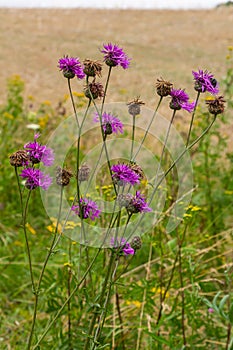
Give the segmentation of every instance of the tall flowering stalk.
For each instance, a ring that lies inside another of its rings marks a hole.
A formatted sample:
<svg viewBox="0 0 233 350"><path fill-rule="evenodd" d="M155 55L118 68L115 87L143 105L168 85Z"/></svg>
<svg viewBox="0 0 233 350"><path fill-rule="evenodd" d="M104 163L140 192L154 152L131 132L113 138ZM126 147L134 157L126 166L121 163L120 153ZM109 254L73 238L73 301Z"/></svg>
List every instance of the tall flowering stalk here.
<svg viewBox="0 0 233 350"><path fill-rule="evenodd" d="M218 83L217 81L211 73L206 70L205 71L201 70L197 72L193 71L192 73L194 78L194 88L197 92L197 93L194 110L193 111L188 133L186 144L186 148L189 145L190 137L196 110L201 93L208 92L211 94L215 95L219 92Z"/></svg>
<svg viewBox="0 0 233 350"><path fill-rule="evenodd" d="M131 60L121 47L111 43L103 45L101 52L103 56L103 61L108 67L108 75L104 86L97 79L101 78L102 72L102 62L86 59L82 64L78 58L65 56L59 60L58 67L68 82L68 87L77 125L76 167L74 173L68 169L57 166L55 178L56 183L60 188L60 198L55 232L39 276L38 283L35 282L32 266L30 248L27 235L26 227L29 199L32 191L40 187L46 191L52 183L52 178L36 166L41 163L45 166L52 166L54 161L54 151L38 142L39 134L34 135L34 140L24 145L24 149L16 152L10 156L10 162L15 169L19 189L24 233L27 249L32 286L35 297L33 318L27 348L31 349L36 321L40 289L47 264L61 236L59 228L62 210L64 187L68 185L73 176L76 181L76 192L65 221L64 229L70 215L81 221L80 226L81 237L77 275L72 276L71 264L68 269L67 290L67 298L37 340L32 350L37 349L46 335L64 311L68 310L68 345L72 349L72 327L71 300L84 283L86 288L88 275L93 295L94 295L94 281L92 277L92 269L104 245L108 245L109 254L107 260L104 277L97 296L92 306L92 312L83 350L94 350L98 348L104 327L114 285L121 274L117 270L122 260L128 262L126 269L142 244L140 237L134 235L143 217L153 212L152 202L159 186L183 156L187 152L204 137L213 124L218 114L224 111L224 101L223 96L217 96L212 100L206 101L209 112L213 115L212 121L199 137L190 144L189 143L194 116L200 93L209 92L215 95L218 91L218 84L212 75L206 71L193 72L195 83L195 89L198 94L195 102L190 102L189 95L182 89L174 89L173 84L160 78L156 83L156 91L159 96L159 100L137 151L135 151L136 118L141 112L141 106L145 104L139 97L128 103L128 112L133 119L130 154L128 162L124 161L112 161L109 157L106 140L124 132L124 127L120 118L113 113L105 112L105 101L112 71L116 67L129 68ZM107 216L109 220L106 225L106 231L94 258L90 259L89 250L87 244L87 229L94 230L105 213L92 194L84 193L82 182L87 181L91 182L104 151L108 165L110 180L115 192L113 212ZM149 132L158 110L165 97L170 98L169 106L172 110L172 115L165 136L159 164L155 171L155 176L150 190L147 186L145 193L140 188L144 175L143 170L135 161ZM158 178L174 120L177 112L182 109L193 114L187 141L186 147L164 173L160 178ZM81 162L81 134L92 103L96 111L92 117L93 123L99 123L102 140L102 148L91 176L89 167ZM79 121L71 87L71 79L76 78L80 80L86 78L84 89L84 93L88 101L82 120ZM140 317L140 326L142 325L146 293L144 293ZM21 179L28 193L26 201L23 200ZM69 264L72 259L71 241L68 248ZM83 249L85 250L84 271L81 275ZM141 338L141 329L140 328L136 346L139 350ZM152 245L151 243L148 261L150 266L152 258ZM162 304L164 300L161 296L161 302L158 319L162 317ZM183 237L179 244L179 257L181 260L181 246L183 242ZM96 103L96 99L103 99L99 107ZM182 271L182 264L179 260L180 276ZM72 290L71 279L75 281L75 285ZM18 175L18 167L24 168ZM132 230L128 229L133 221ZM177 257L174 264L174 270L177 262Z"/></svg>
<svg viewBox="0 0 233 350"><path fill-rule="evenodd" d="M38 301L40 286L47 261L44 264L38 283L35 282L32 263L31 251L30 249L27 231L27 217L29 205L29 201L32 191L38 188L42 188L44 190L48 189L52 182L52 178L39 169L34 167L41 162L46 166L50 166L53 164L54 158L53 150L44 145L39 144L36 140L39 138L40 134L35 134L34 138L34 142L29 142L24 145L24 150L17 151L10 156L10 164L15 167L15 172L20 196L20 200L22 216L22 223L28 259L32 288L33 293L35 297L34 304L34 311L31 325L31 329L28 340L27 347L28 350L31 348L37 312ZM22 191L19 176L24 180L24 185L28 192L26 199L24 204ZM18 167L24 167L18 176Z"/></svg>

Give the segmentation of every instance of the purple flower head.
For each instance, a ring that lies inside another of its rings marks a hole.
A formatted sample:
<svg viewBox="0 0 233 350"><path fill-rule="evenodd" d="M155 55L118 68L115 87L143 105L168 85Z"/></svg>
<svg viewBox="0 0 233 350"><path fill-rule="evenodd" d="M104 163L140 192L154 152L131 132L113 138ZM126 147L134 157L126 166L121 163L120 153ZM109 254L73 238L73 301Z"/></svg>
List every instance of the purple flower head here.
<svg viewBox="0 0 233 350"><path fill-rule="evenodd" d="M122 238L120 239L120 243L118 239L112 238L111 239L110 243L113 248L118 249L119 249L119 254L120 256L123 252L123 255L127 256L128 255L134 255L135 251L134 250L130 245L130 243L125 240L127 239Z"/></svg>
<svg viewBox="0 0 233 350"><path fill-rule="evenodd" d="M80 205L73 205L71 208L71 210L75 212L79 217L85 219L90 218L91 220L95 220L95 218L98 218L101 212L98 208L97 204L93 201L87 198L80 198ZM80 210L81 207L81 212Z"/></svg>
<svg viewBox="0 0 233 350"><path fill-rule="evenodd" d="M188 111L188 112L192 112L195 106L195 102L190 103L189 101L188 103L189 97L188 95L184 90L180 89L172 89L170 93L170 95L172 98L171 102L170 103L170 108L175 110L184 109Z"/></svg>
<svg viewBox="0 0 233 350"><path fill-rule="evenodd" d="M210 313L214 313L214 309L213 308L209 308L208 311Z"/></svg>
<svg viewBox="0 0 233 350"><path fill-rule="evenodd" d="M113 180L120 186L124 186L122 185L129 184L134 185L140 182L139 179L140 179L139 175L130 168L131 167L127 165L123 163L123 164L117 163L119 164L116 164L111 167L111 171L115 174L112 175Z"/></svg>
<svg viewBox="0 0 233 350"><path fill-rule="evenodd" d="M136 195L131 197L131 198L129 202L126 207L129 212L133 214L134 213L151 212L152 210L148 205L145 200L144 196L139 192L141 191L136 191Z"/></svg>
<svg viewBox="0 0 233 350"><path fill-rule="evenodd" d="M83 79L85 76L85 74L83 70L84 69L81 64L78 58L70 57L69 58L68 55L60 59L59 58L58 64L59 62L58 66L63 73L64 77L71 79L75 77L75 76L79 79Z"/></svg>
<svg viewBox="0 0 233 350"><path fill-rule="evenodd" d="M119 119L113 115L112 115L108 113L104 112L102 116L102 125L105 135L109 135L113 133L115 133L117 134L118 132L123 133L123 125ZM99 122L99 118L100 120L98 113L95 113L94 122Z"/></svg>
<svg viewBox="0 0 233 350"><path fill-rule="evenodd" d="M123 49L117 46L110 43L109 44L105 44L103 45L104 49L100 51L104 54L104 61L107 65L112 67L116 66L120 66L125 69L129 68L130 60L123 50Z"/></svg>
<svg viewBox="0 0 233 350"><path fill-rule="evenodd" d="M215 95L216 94L219 92L218 85L217 81L216 80L212 74L206 70L205 71L201 70L200 70L197 72L193 71L192 73L194 77L195 85L194 87L196 91L202 92L202 93L207 91L208 92Z"/></svg>
<svg viewBox="0 0 233 350"><path fill-rule="evenodd" d="M50 186L52 182L52 178L48 175L43 172L39 169L31 168L27 168L23 169L20 175L23 179L26 179L25 187L31 190L36 189L34 188L40 187L45 190L47 190L49 186Z"/></svg>
<svg viewBox="0 0 233 350"><path fill-rule="evenodd" d="M54 153L52 149L44 145L40 145L36 140L39 136L39 134L35 134L34 138L34 142L30 142L24 145L24 149L28 152L29 157L32 163L35 164L42 162L45 166L50 166L53 164L54 160Z"/></svg>

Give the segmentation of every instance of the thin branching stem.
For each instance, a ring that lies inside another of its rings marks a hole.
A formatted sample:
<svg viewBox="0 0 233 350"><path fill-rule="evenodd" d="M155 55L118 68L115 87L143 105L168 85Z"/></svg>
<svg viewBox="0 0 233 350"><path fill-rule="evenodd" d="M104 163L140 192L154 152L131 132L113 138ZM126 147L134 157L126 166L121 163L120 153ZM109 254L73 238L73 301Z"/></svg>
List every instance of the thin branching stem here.
<svg viewBox="0 0 233 350"><path fill-rule="evenodd" d="M74 111L77 124L78 128L79 126L79 124L78 117L75 104L72 91L71 86L70 80L72 80L68 78L67 81L68 79L68 87L70 95L73 108Z"/></svg>
<svg viewBox="0 0 233 350"><path fill-rule="evenodd" d="M164 173L161 177L160 179L157 183L152 192L150 199L148 203L149 204L151 203L159 187L163 181L167 176L170 172L182 158L185 154L197 144L209 131L214 123L216 119L217 115L214 115L213 119L206 129L202 132L200 136L195 139L188 147L183 150L177 158ZM136 225L135 224L133 232L128 236L130 237L132 236L141 222L144 217L144 215L146 214L142 213L140 218Z"/></svg>
<svg viewBox="0 0 233 350"><path fill-rule="evenodd" d="M161 96L156 108L154 112L150 122L142 139L139 147L137 151L133 157L132 161L136 161L135 160L143 145L147 136L151 126L155 118L160 105L162 101L163 97Z"/></svg>
<svg viewBox="0 0 233 350"><path fill-rule="evenodd" d="M134 147L135 133L135 125L136 117L137 116L133 115L133 120L132 133L131 142L132 140L131 145L130 159L132 162L133 158L133 151Z"/></svg>
<svg viewBox="0 0 233 350"><path fill-rule="evenodd" d="M142 326L144 314L144 312L146 301L147 293L147 289L148 288L144 287L143 296L141 306L140 317L139 321L139 325L138 329L136 346L135 350L139 350L142 336ZM149 250L147 266L146 281L149 281L151 270L151 264L153 247L152 246L152 242L151 240Z"/></svg>
<svg viewBox="0 0 233 350"><path fill-rule="evenodd" d="M32 349L32 350L36 350L38 346L39 346L41 342L45 337L56 321L58 319L70 300L71 300L78 290L82 284L89 272L92 268L97 258L101 251L101 248L99 248L96 253L88 268L83 275L81 279L76 285L72 292L70 294L69 298L66 299L62 306L58 311L50 323L48 324L43 333L39 338L37 342Z"/></svg>
<svg viewBox="0 0 233 350"><path fill-rule="evenodd" d="M61 186L60 200L59 207L58 217L55 230L53 239L43 265L35 291L35 296L34 309L32 322L28 346L28 349L30 349L31 344L34 331L35 324L37 315L37 310L38 306L39 296L41 284L45 271L48 262L54 250L54 246L56 239L58 231L59 224L61 213L62 206L63 192L63 186Z"/></svg>
<svg viewBox="0 0 233 350"><path fill-rule="evenodd" d="M192 128L195 115L197 104L198 106L199 96L200 98L200 93L198 90L197 95L194 108L192 115L191 120L189 127L189 129L186 143L186 147L188 147L191 135Z"/></svg>

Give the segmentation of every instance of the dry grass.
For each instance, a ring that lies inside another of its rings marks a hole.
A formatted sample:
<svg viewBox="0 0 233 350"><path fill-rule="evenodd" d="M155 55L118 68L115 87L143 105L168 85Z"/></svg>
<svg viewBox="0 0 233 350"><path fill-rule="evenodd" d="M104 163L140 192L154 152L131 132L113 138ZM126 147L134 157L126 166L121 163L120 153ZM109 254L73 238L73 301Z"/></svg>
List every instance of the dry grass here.
<svg viewBox="0 0 233 350"><path fill-rule="evenodd" d="M131 10L57 9L0 9L0 42L1 46L0 55L0 104L4 101L6 93L6 79L15 74L19 74L26 82L26 96L31 95L35 97L38 102L49 100L55 103L67 93L67 87L63 78L57 67L57 60L65 54L77 56L82 60L86 58L97 59L102 59L102 55L99 51L103 43L112 42L121 45L132 59L131 69L126 70L120 69L112 75L110 87L106 102L127 102L139 94L149 108L155 106L154 87L156 78L161 76L175 83L176 88L185 88L193 99L195 95L192 86L192 70L200 68L211 70L219 80L224 76L226 69L226 61L227 47L233 44L232 36L233 8L221 8L202 11L173 11L155 10L145 11ZM176 122L182 125L187 121L187 114L181 111L176 118ZM82 90L82 82L74 83L74 88L77 92ZM232 135L233 127L224 127L223 132ZM159 112L169 117L166 108L162 106Z"/></svg>
<svg viewBox="0 0 233 350"><path fill-rule="evenodd" d="M232 45L232 37L233 9L220 8L215 10L197 11L164 11L154 10L148 11L72 9L62 10L53 9L48 10L0 9L0 68L1 72L0 81L0 102L2 102L5 95L5 84L8 77L14 74L20 74L27 84L26 94L36 96L40 101L48 99L54 101L67 92L66 87L60 73L56 67L58 58L66 54L78 56L82 59L86 58L101 59L101 55L98 51L103 42L114 42L124 47L129 56L133 58L132 69L125 72L120 69L114 76L112 84L115 92L111 91L111 101L127 101L138 94L153 107L154 92L153 88L156 77L162 76L176 82L177 88L186 86L191 89L192 78L190 70L200 68L210 69L219 79L225 73L225 57L228 45ZM77 90L82 89L81 83L77 86Z"/></svg>

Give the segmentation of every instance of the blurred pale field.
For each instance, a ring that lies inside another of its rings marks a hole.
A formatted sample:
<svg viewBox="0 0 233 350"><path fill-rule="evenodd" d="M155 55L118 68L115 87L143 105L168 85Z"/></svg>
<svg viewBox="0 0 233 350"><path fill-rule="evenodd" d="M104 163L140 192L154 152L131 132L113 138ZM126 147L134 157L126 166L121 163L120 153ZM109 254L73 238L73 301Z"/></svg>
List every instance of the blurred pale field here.
<svg viewBox="0 0 233 350"><path fill-rule="evenodd" d="M99 51L103 43L112 42L122 46L132 60L131 68L125 71L120 68L114 70L106 102L118 101L127 102L139 94L148 107L154 107L155 102L154 85L157 77L162 77L175 83L175 88L184 88L194 98L195 94L192 88L192 76L191 71L199 68L210 70L219 79L224 76L226 69L226 63L227 47L233 44L233 8L219 8L211 10L200 11L126 10L54 9L27 9L0 9L0 104L4 102L6 94L6 79L14 74L19 74L26 83L26 96L31 95L35 96L37 101L50 100L55 103L67 92L67 85L57 67L57 62L59 58L66 54L77 56L82 60L86 58L97 59L102 59L102 55ZM73 86L76 91L82 91L83 83L75 81Z"/></svg>

